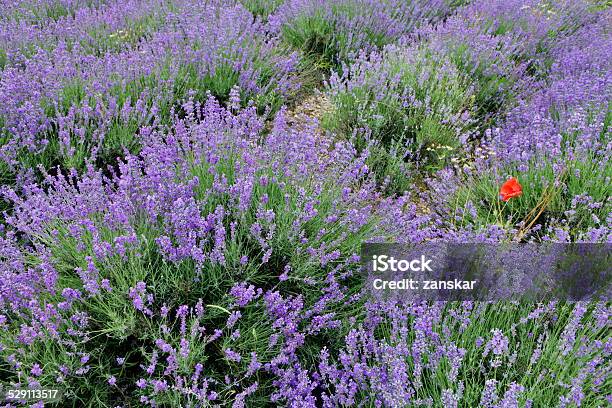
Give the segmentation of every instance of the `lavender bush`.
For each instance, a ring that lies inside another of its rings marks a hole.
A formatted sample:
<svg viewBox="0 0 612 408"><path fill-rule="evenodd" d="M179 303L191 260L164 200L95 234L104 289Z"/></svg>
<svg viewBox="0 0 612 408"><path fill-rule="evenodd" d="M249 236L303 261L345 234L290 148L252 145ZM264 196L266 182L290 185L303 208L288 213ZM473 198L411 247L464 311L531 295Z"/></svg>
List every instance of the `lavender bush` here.
<svg viewBox="0 0 612 408"><path fill-rule="evenodd" d="M279 32L285 41L309 54L322 57L324 64L333 66L357 56L360 50L370 51L397 40L414 29L444 16L448 11L449 6L441 0L396 1L358 0L335 0L331 1L311 0L290 0L283 3L269 18L269 24L272 30Z"/></svg>
<svg viewBox="0 0 612 408"><path fill-rule="evenodd" d="M107 375L120 379L121 368L114 363L114 350L139 348L143 354L123 356L125 364L144 370L138 383L113 384L122 388L93 390L112 400L127 392L142 396L141 401L185 405L192 401L227 401L230 395L268 387L281 380L258 384L253 375L262 370L283 379L283 372L292 369L302 348L311 354L321 333L340 328L341 318L357 300L345 293L362 240L406 236L406 231L417 230L420 222L412 211L400 216L406 221L398 225L385 221L392 214L400 215L406 202L382 199L365 177L364 157L348 144L331 145L331 141L317 137L314 127L301 133L299 144L280 113L270 134L262 144L258 141L264 125L252 108L232 115L211 98L203 107L190 101L182 107L193 114L176 122L168 135L151 131L140 155L127 157L111 180L92 168L75 183L76 174L47 177L47 189L32 185L21 199L13 190L5 193L16 205L7 222L14 230L35 237L47 266L9 266L4 279L7 286L29 285L30 298L24 303L6 299L4 313L14 314L5 352L16 359L12 365L17 375L45 358L48 347L58 343L65 355L53 365L45 365L45 378L59 378L84 393L85 382L104 383ZM36 292L42 278L46 281L48 309L39 317L26 312L38 302ZM206 365L207 359L225 361L219 367ZM74 316L79 316L79 330L72 325ZM92 332L103 333L104 342L93 336ZM20 352L25 345L31 350L26 356ZM286 399L280 390L275 399ZM27 256L38 258L36 249ZM82 335L76 345L74 335Z"/></svg>
<svg viewBox="0 0 612 408"><path fill-rule="evenodd" d="M113 53L107 52L99 57L90 55L79 45L62 40L51 50L38 48L36 53L22 64L9 64L3 71L0 80L0 93L5 101L0 112L3 122L2 133L8 133L7 139L0 147L3 159L18 170L20 161L45 161L37 156L43 152L50 163L82 168L87 160L101 156L104 162L112 161L125 147L134 152L139 144L137 133L141 125L168 124L173 104L193 91L203 101L208 90L222 100L228 100L231 87L240 84L243 100L254 99L260 107L270 106L276 109L283 98L299 88L294 76L297 61L295 55L284 54L276 48L273 39L267 37L261 25L252 19L252 15L238 4L229 5L220 2L201 5L190 1L173 4L178 9L162 28L132 46Z"/></svg>
<svg viewBox="0 0 612 408"><path fill-rule="evenodd" d="M456 200L450 208L453 215L446 213L445 219L481 226L494 222L518 229L522 237L528 232L537 237L549 234L562 241L576 238L591 241L609 241L611 204L609 186L612 169L607 158L610 154L610 65L606 56L610 43L604 25L610 16L606 12L599 23L587 26L555 47L549 81L522 101L508 115L503 125L487 131L487 141L481 145L479 158L467 172L467 179L452 200ZM492 211L491 196L508 175L515 175L524 186L525 192L523 196L504 205L499 205Z"/></svg>
<svg viewBox="0 0 612 408"><path fill-rule="evenodd" d="M544 7L537 2L526 3L518 0L515 5L507 2L474 3L461 8L444 22L420 29L415 33L405 35L397 45L386 46L382 51L362 52L356 61L331 75L328 85L328 94L335 108L326 118L325 127L333 131L350 135L357 129L365 127L371 130L371 137L387 147L388 161L393 164L380 166L380 178L387 176L398 178L397 172L405 172L395 163L415 158L421 166L437 168L471 140L480 138L482 131L504 115L516 97L539 85L549 58L551 42L560 40L591 19L592 15L584 13L585 4L574 2L561 2Z"/></svg>
<svg viewBox="0 0 612 408"><path fill-rule="evenodd" d="M303 407L601 407L610 405L610 302L406 302L372 298L359 271L363 242L611 242L612 205L610 191L610 8L590 1L369 1L244 0L240 1L142 0L116 1L25 0L0 3L0 305L0 386L63 388L61 402L1 400L2 406ZM320 67L331 68L318 97L331 101L331 110L303 116L313 108L301 102L316 81L310 73Z"/></svg>
<svg viewBox="0 0 612 408"><path fill-rule="evenodd" d="M70 47L78 45L89 54L102 55L108 51L117 50L137 41L157 30L164 21L169 12L176 9L176 3L156 0L122 2L104 2L92 1L88 3L70 1L66 2L50 1L35 5L20 4L19 11L6 12L6 17L0 21L0 48L6 56L5 63L20 64L37 52L38 48L50 50L56 47L61 41ZM56 10L51 16L46 10ZM58 9L64 9L64 13L57 13Z"/></svg>

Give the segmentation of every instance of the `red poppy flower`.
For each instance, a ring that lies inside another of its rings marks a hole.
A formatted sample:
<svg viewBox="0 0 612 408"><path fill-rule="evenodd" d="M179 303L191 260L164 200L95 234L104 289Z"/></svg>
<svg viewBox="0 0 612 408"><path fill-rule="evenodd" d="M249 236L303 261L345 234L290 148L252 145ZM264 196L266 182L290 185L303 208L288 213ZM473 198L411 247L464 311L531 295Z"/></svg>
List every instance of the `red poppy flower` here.
<svg viewBox="0 0 612 408"><path fill-rule="evenodd" d="M512 177L503 184L500 189L500 198L505 202L511 198L518 197L522 195L522 187L516 178Z"/></svg>

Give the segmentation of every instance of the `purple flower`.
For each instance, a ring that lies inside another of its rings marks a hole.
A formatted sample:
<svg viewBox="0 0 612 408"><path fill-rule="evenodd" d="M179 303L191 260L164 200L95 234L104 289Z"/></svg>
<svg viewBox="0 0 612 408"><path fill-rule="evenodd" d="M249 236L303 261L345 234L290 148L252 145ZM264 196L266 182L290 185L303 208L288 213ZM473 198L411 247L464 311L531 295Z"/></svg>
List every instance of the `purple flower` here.
<svg viewBox="0 0 612 408"><path fill-rule="evenodd" d="M492 336L485 348L485 354L491 351L494 355L499 356L504 355L508 352L509 348L509 342L508 338L504 335L502 331L498 329L491 330Z"/></svg>
<svg viewBox="0 0 612 408"><path fill-rule="evenodd" d="M226 358L231 361L235 362L239 362L241 361L241 357L240 354L228 348L227 347L224 351Z"/></svg>
<svg viewBox="0 0 612 408"><path fill-rule="evenodd" d="M37 363L33 365L31 371L32 375L36 376L37 377L43 374L43 370L38 363Z"/></svg>

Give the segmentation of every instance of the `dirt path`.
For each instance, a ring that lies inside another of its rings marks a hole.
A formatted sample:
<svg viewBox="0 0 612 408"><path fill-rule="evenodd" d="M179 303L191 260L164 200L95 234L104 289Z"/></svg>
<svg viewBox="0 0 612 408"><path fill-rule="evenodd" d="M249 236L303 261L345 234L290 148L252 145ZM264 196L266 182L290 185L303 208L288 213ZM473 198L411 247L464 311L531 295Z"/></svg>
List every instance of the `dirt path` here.
<svg viewBox="0 0 612 408"><path fill-rule="evenodd" d="M317 89L315 92L308 96L300 103L288 110L287 114L288 124L298 130L315 118L320 124L325 114L326 114L332 111L333 107L331 102L325 94L325 93Z"/></svg>

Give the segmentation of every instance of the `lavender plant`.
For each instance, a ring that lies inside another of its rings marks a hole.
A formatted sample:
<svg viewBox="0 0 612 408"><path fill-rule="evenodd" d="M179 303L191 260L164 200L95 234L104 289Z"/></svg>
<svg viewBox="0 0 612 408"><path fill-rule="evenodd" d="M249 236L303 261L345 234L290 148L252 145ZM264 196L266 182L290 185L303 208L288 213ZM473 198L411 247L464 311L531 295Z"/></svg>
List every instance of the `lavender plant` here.
<svg viewBox="0 0 612 408"><path fill-rule="evenodd" d="M282 54L260 24L252 20L252 15L238 4L228 5L221 2L198 5L183 1L172 23L165 25L147 40L117 53L107 53L100 57L89 56L79 45L70 46L64 41L50 51L40 49L21 66L7 66L0 77L0 93L6 101L0 113L3 118L3 131L12 135L0 148L4 160L18 172L20 163L35 160L42 161L39 155L43 153L51 157L52 164L83 168L86 162L100 158L102 164L111 162L126 148L135 152L139 145L138 130L143 125L168 125L170 118L170 111L177 101L193 92L202 100L208 90L226 102L233 85L241 85L244 100L253 99L263 109L267 106L277 110L282 100L300 87L294 78L297 56Z"/></svg>
<svg viewBox="0 0 612 408"><path fill-rule="evenodd" d="M466 140L469 135L473 105L473 86L452 62L445 61L426 47L417 47L406 49L395 46L388 46L380 53L364 54L340 76L334 73L330 79L328 93L336 108L325 117L324 125L327 129L349 135L357 128L367 128L372 132L371 137L398 153L402 157L410 155L424 159L424 155L432 150L438 153L449 148L456 148L461 140Z"/></svg>
<svg viewBox="0 0 612 408"><path fill-rule="evenodd" d="M41 360L55 343L68 344L54 363L44 365L49 379L61 376L77 398L106 400L139 397L142 403L191 405L199 401L229 401L271 388L299 361L299 352L316 353L320 335L340 327L340 317L355 303L344 283L357 265L359 246L363 240L405 236L405 229L417 231L421 222L413 211L401 216L406 222L396 225L387 221L388 214L400 214L404 201L384 200L367 180L363 157L348 143L331 144L331 140L319 138L314 127L301 133L299 144L280 113L268 138L258 141L264 125L252 108L232 115L212 98L203 106L191 101L183 105L184 112L192 112L184 119L177 119L170 134L150 131L140 156L127 156L111 180L92 168L80 179L76 173L47 177L48 187L29 186L23 198L10 189L5 194L16 206L6 222L19 232L36 238L33 247L41 246L52 284L45 285L47 304L66 312L55 315L65 326L50 333L39 325L44 317L27 314L22 305L3 301L12 317L2 353L11 357L14 382ZM122 368L114 364L117 349L129 354L121 356L140 378L121 379ZM74 344L71 316L79 315L79 331L84 337ZM89 383L105 384L109 375L117 389L105 386L87 391ZM34 289L40 280L30 279L22 283ZM10 272L11 283L26 275ZM33 263L42 262L33 248ZM267 381L254 379L261 376L273 376ZM276 400L286 399L280 390ZM30 350L25 356L22 351L26 344ZM18 337L27 330L28 338Z"/></svg>
<svg viewBox="0 0 612 408"><path fill-rule="evenodd" d="M557 4L552 18L542 15L536 5L510 6L504 2L485 5L477 2L460 8L456 15L439 24L426 27L406 36L396 45L387 46L382 52L363 53L352 63L330 77L327 93L334 104L334 110L327 115L325 128L349 135L359 128L367 128L385 149L379 155L387 156L378 167L379 178L402 179L401 161L415 161L418 167L435 170L446 164L452 156L460 156L468 141L480 138L481 131L506 113L515 97L530 90L537 84L538 78L530 75L548 54L549 37L554 33L557 39L570 32L581 22L589 21L590 16L584 16L582 4ZM408 188L402 181L395 183L401 191Z"/></svg>
<svg viewBox="0 0 612 408"><path fill-rule="evenodd" d="M269 18L270 28L278 32L291 45L306 53L321 57L323 66L339 66L341 62L345 62L358 55L360 50L371 51L377 47L381 47L396 40L420 26L444 16L449 11L446 2L438 0L410 1L342 0L337 1L303 0L290 0L283 3Z"/></svg>
<svg viewBox="0 0 612 408"><path fill-rule="evenodd" d="M600 302L412 302L372 298L360 269L361 243L469 242L494 244L511 241L610 242L610 118L609 7L580 1L476 1L468 2L357 0L125 1L21 0L0 3L0 307L0 386L63 388L61 402L3 401L4 406L302 407L535 407L606 406L610 404L610 303ZM333 111L305 118L311 107L294 105L309 91L308 64L332 69L325 90ZM525 262L520 253L503 260L507 263Z"/></svg>
<svg viewBox="0 0 612 408"><path fill-rule="evenodd" d="M365 400L379 406L472 406L493 407L594 405L605 404L602 392L608 368L601 358L606 340L605 331L609 310L604 306L542 304L536 305L437 302L432 305L373 304L366 308L368 315L363 324L352 329L345 339L346 344L335 359L326 348L322 354L318 369L326 383L334 386L322 396L323 406L351 406ZM560 372L556 369L561 359L565 360L568 371Z"/></svg>
<svg viewBox="0 0 612 408"><path fill-rule="evenodd" d="M605 55L609 44L609 35L604 27L607 18L604 14L600 23L586 27L558 45L555 51L549 82L511 111L502 126L488 133L489 141L480 150L481 156L474 165L475 169L466 171L467 181L450 200L456 200L451 206L455 215L446 213L447 220L458 220L459 224L473 223L480 226L494 222L521 231L521 236L537 238L550 234L558 240L583 239L590 241L609 240L610 195L609 182L612 171L607 159L610 148L609 110L610 90L609 64ZM496 188L512 174L523 184L524 195L503 204L495 199Z"/></svg>
<svg viewBox="0 0 612 408"><path fill-rule="evenodd" d="M81 2L71 2L62 6L67 7L66 14L52 18L45 18L33 16L29 18L22 12L17 15L7 13L6 19L0 20L0 47L6 55L7 63L21 65L40 48L50 51L61 43L67 44L69 48L75 45L81 46L83 52L100 56L109 51L117 51L129 44L134 44L158 29L163 24L168 13L175 10L182 2L178 1L171 2L156 0L122 2L93 2L89 4ZM46 7L52 8L62 5L56 1L49 1L47 5L40 4L34 9L39 11Z"/></svg>
<svg viewBox="0 0 612 408"><path fill-rule="evenodd" d="M269 15L275 11L278 7L284 3L284 0L242 0L241 2L245 8L249 10L253 15L261 17L262 19L266 20Z"/></svg>

